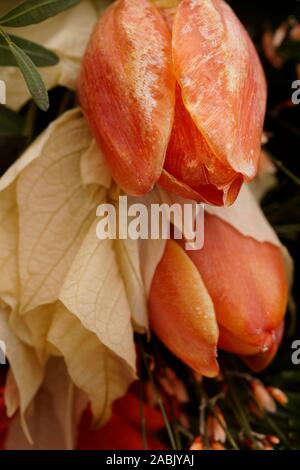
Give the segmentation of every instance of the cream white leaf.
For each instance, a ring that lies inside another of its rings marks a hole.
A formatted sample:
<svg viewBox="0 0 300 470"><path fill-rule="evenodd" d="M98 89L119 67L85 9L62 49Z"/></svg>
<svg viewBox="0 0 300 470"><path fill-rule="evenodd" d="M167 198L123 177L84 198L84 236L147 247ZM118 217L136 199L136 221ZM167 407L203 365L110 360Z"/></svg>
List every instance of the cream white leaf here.
<svg viewBox="0 0 300 470"><path fill-rule="evenodd" d="M81 172L82 180L84 185L97 184L109 190L112 182L112 178L104 159L103 155L97 144L94 139L92 139L89 147L86 152L82 155L81 160Z"/></svg>
<svg viewBox="0 0 300 470"><path fill-rule="evenodd" d="M16 381L12 372L12 369L10 368L7 373L5 387L5 398L6 412L9 417L13 416L16 412L20 406L20 395Z"/></svg>
<svg viewBox="0 0 300 470"><path fill-rule="evenodd" d="M40 364L34 350L20 341L14 333L9 324L8 318L9 316L9 310L5 310L1 307L0 312L0 338L5 342L7 355L13 376L18 387L19 395L21 416L24 432L26 432L28 440L32 440L25 422L24 415L28 407L38 390L43 380L43 369ZM10 403L15 402L15 397L12 401L8 397L7 402ZM14 407L11 404L8 411L12 412ZM10 388L7 393L10 393Z"/></svg>
<svg viewBox="0 0 300 470"><path fill-rule="evenodd" d="M142 333L148 330L147 298L142 277L140 251L140 242L136 240L129 240L131 239L124 240L116 239L114 245L117 258L122 276L123 277L129 304L131 310L133 323L136 331Z"/></svg>
<svg viewBox="0 0 300 470"><path fill-rule="evenodd" d="M70 450L74 448L76 440L78 423L82 413L86 406L87 400L85 396L75 388L69 377L63 360L59 359L51 359L48 363L44 382L28 411L28 421L30 430L33 440L31 444L27 440L22 428L19 414L15 417L10 427L6 441L6 450Z"/></svg>
<svg viewBox="0 0 300 470"><path fill-rule="evenodd" d="M24 322L27 330L29 331L30 339L29 341L31 346L36 350L36 353L41 363L45 364L50 355L54 355L55 356L59 354L55 349L48 344L47 339L48 333L52 324L55 311L55 304L50 304L41 306L27 313L23 316L18 315L18 319L15 320L20 322L20 317ZM16 324L15 326L15 332L16 330Z"/></svg>
<svg viewBox="0 0 300 470"><path fill-rule="evenodd" d="M18 215L15 194L15 187L14 184L1 193L0 198L0 271L0 299L12 308L15 308L16 304L16 294L18 287L17 262L18 229Z"/></svg>
<svg viewBox="0 0 300 470"><path fill-rule="evenodd" d="M123 359L134 369L135 357L132 326L130 320L131 314L123 281L120 274L113 245L113 240L98 240L96 233L97 220L91 227L82 244L74 260L62 287L59 298L72 313L77 316L86 329L96 334L102 343Z"/></svg>
<svg viewBox="0 0 300 470"><path fill-rule="evenodd" d="M46 130L0 180L0 213L4 219L4 228L0 234L5 244L3 266L11 252L12 268L16 281L11 289L16 308L7 316L7 322L14 339L25 349L33 352L39 368L42 372L48 357L63 355L72 379L90 398L95 416L100 423L108 418L112 401L126 392L128 386L135 377L135 352L131 322L131 313L116 257L113 240L99 241L96 234L96 206L106 200L106 192L111 183L111 178L105 166L102 156L92 139L86 123L79 110L72 110L53 122ZM22 406L22 389L8 396L9 409L15 411L20 401L22 418L25 411ZM79 339L85 353L74 359ZM59 295L68 308L57 302ZM15 378L19 389L20 377L16 374ZM15 216L11 222L7 214ZM10 376L12 385L14 376Z"/></svg>
<svg viewBox="0 0 300 470"><path fill-rule="evenodd" d="M59 304L48 337L48 341L54 345L62 354L66 363L70 376L78 388L86 393L91 403L93 414L97 424L102 424L109 418L111 410L111 405L114 400L125 394L129 385L135 378L135 372L129 365L112 351L101 343L96 335L83 327L82 323L61 304Z"/></svg>
<svg viewBox="0 0 300 470"><path fill-rule="evenodd" d="M30 165L34 161L42 156L45 148L49 143L59 128L72 122L75 121L81 117L81 112L79 108L75 108L65 113L59 118L51 123L42 134L40 134L37 138L27 149L5 173L0 179L0 192L2 192L14 182L15 182L20 173ZM87 140L87 149L90 144L90 140Z"/></svg>
<svg viewBox="0 0 300 470"><path fill-rule="evenodd" d="M103 198L106 192L94 186L83 187L81 183L80 166L80 157L90 145L90 134L84 119L76 111L72 111L55 122L52 126L33 148L34 159L28 149L26 158L32 162L19 173L17 184L17 200L19 212L19 259L20 281L20 312L25 313L41 305L51 303L57 300L60 288L75 255L90 225L95 217L95 207Z"/></svg>
<svg viewBox="0 0 300 470"><path fill-rule="evenodd" d="M243 185L239 195L236 201L232 206L219 208L219 207L205 205L206 211L211 214L215 215L231 225L244 235L253 237L258 241L264 242L266 241L276 245L280 245L279 239L263 214L261 209L247 186Z"/></svg>

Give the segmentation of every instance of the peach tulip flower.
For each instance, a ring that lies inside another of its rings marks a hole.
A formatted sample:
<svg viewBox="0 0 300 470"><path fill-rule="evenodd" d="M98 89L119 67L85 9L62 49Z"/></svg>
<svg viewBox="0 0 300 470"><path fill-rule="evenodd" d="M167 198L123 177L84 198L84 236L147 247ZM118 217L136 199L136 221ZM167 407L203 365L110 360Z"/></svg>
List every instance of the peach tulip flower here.
<svg viewBox="0 0 300 470"><path fill-rule="evenodd" d="M165 188L182 196L221 206L230 204L236 199L243 181L250 181L256 175L260 151L266 100L266 86L264 74L254 46L246 31L229 6L223 0L174 0L169 3L175 6L169 15L169 10L158 8L149 0L120 0L112 4L99 20L90 39L82 64L78 85L79 100L93 132L104 153L114 179L130 195L143 195L150 191L157 181Z"/></svg>
<svg viewBox="0 0 300 470"><path fill-rule="evenodd" d="M239 232L238 230L216 216L206 213L205 218L205 243L201 250L186 252L179 242L172 240L168 241L164 255L156 270L152 283L149 302L151 328L162 341L171 351L192 368L203 375L211 377L218 374L217 347L242 356L249 367L256 371L264 369L275 356L283 334L283 320L287 304L288 284L283 256L280 247L267 242L260 242Z"/></svg>

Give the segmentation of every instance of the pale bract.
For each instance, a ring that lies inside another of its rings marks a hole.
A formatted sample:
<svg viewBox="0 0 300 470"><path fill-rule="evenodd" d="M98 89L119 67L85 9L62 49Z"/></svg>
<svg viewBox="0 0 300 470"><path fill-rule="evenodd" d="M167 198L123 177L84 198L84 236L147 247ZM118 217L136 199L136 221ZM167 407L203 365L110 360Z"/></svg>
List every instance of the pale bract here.
<svg viewBox="0 0 300 470"><path fill-rule="evenodd" d="M38 68L48 90L60 85L74 90L81 60L88 40L93 27L97 20L98 13L94 3L89 0L84 0L74 7L67 10L38 24L19 28L7 28L7 32L23 37L29 40L40 44L56 53L60 60L58 64L53 67ZM30 99L30 95L20 71L17 67L0 67L0 78L6 83L6 104L13 109L18 109ZM19 1L6 1L1 1L0 10L0 14L3 14L14 7Z"/></svg>
<svg viewBox="0 0 300 470"><path fill-rule="evenodd" d="M87 400L84 394L77 389L71 381L67 370L63 360L59 358L52 358L49 362L46 368L44 381L37 394L35 399L31 404L28 410L27 415L28 424L31 430L32 441L34 442L34 448L24 437L23 429L21 421L20 413L16 414L9 429L6 441L6 449L9 450L43 450L47 449L52 450L58 449L67 450L71 450L74 446L76 439L76 429L82 413L87 404Z"/></svg>
<svg viewBox="0 0 300 470"><path fill-rule="evenodd" d="M20 409L20 421L15 423L10 433L10 443L13 428L20 438L20 422L29 442L37 448L46 445L47 435L39 437L37 443L33 424L33 410L38 409L40 422L49 419L47 400L51 395L43 393L42 408L40 397L47 362L54 357L63 357L70 381L90 401L96 424L101 424L109 418L112 401L126 393L128 386L136 377L135 353L132 320L134 316L114 242L110 240L99 240L96 235L96 207L107 200L111 180L99 151L95 146L84 118L79 110L75 109L66 113L51 124L6 173L0 180L0 303L0 336L7 344L7 352L11 367L6 390L6 404L10 414ZM66 448L65 441L74 445L74 429L64 424L56 436L65 435L60 448ZM131 266L141 277L142 249L141 254L133 259ZM146 295L140 292L139 304L146 313ZM149 262L153 273L159 260L156 252L153 263ZM56 424L65 423L63 416L57 416ZM139 319L145 330L145 319Z"/></svg>

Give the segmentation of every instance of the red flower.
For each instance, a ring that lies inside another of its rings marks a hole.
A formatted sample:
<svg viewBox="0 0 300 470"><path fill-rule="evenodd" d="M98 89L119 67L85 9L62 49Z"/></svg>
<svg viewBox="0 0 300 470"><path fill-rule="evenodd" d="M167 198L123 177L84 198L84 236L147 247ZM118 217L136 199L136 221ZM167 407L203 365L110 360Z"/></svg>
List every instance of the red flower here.
<svg viewBox="0 0 300 470"><path fill-rule="evenodd" d="M131 392L124 397L118 400L114 403L112 416L109 422L101 428L96 430L92 429L91 422L91 415L87 411L82 419L77 446L78 450L143 450L144 446L141 423L141 408L140 400ZM156 438L156 433L164 428L164 422L160 412L146 403L143 403L143 408L148 448L152 450L166 450L165 446Z"/></svg>

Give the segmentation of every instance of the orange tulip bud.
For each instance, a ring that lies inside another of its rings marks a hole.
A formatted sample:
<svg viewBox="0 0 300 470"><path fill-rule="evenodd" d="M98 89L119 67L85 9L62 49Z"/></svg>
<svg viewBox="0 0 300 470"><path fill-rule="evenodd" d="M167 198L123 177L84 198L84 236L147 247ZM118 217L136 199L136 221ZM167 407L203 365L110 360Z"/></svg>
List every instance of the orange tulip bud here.
<svg viewBox="0 0 300 470"><path fill-rule="evenodd" d="M202 250L186 252L176 241L168 242L164 256L155 273L150 294L150 326L167 347L196 371L204 375L213 376L217 373L215 348L217 340L220 348L242 356L249 367L259 371L266 367L272 360L279 346L283 332L283 322L287 301L287 279L283 257L280 248L268 242L260 242L250 237L245 236L236 229L216 216L205 213L205 242ZM219 327L219 340L216 324L216 319Z"/></svg>
<svg viewBox="0 0 300 470"><path fill-rule="evenodd" d="M263 71L253 45L246 31L228 5L221 0L183 0L175 3L171 10L159 9L149 0L120 0L112 5L100 19L92 35L84 57L78 83L78 92L81 105L96 138L103 151L113 176L119 185L130 194L142 195L148 192L158 180L162 186L183 196L218 205L229 204L234 201L244 180L250 181L257 172L266 99L266 86Z"/></svg>
<svg viewBox="0 0 300 470"><path fill-rule="evenodd" d="M242 357L243 361L255 372L260 372L263 370L271 363L275 356L282 339L284 331L284 323L282 322L279 326L274 333L274 339L273 343L268 350L259 353L255 355Z"/></svg>
<svg viewBox="0 0 300 470"><path fill-rule="evenodd" d="M288 288L283 257L280 248L269 243L258 242L254 239L243 235L230 225L215 216L206 214L205 221L205 242L201 251L189 251L188 255L198 269L213 301L220 332L219 347L230 352L245 356L260 354L266 354L261 358L262 368L267 365L274 356L282 336L282 322L286 309Z"/></svg>
<svg viewBox="0 0 300 470"><path fill-rule="evenodd" d="M149 191L160 176L172 126L173 118L175 80L172 72L171 55L171 38L169 30L163 18L155 6L149 0L123 0L113 4L99 20L87 48L79 77L78 90L80 102L96 138L102 149L115 179L124 190L133 195L142 195Z"/></svg>
<svg viewBox="0 0 300 470"><path fill-rule="evenodd" d="M218 374L218 366L216 360L216 350L218 338L218 329L212 303L197 269L180 246L174 241L168 241L164 255L156 270L152 283L149 301L150 319L151 328L167 347L184 362L202 375L213 377Z"/></svg>

